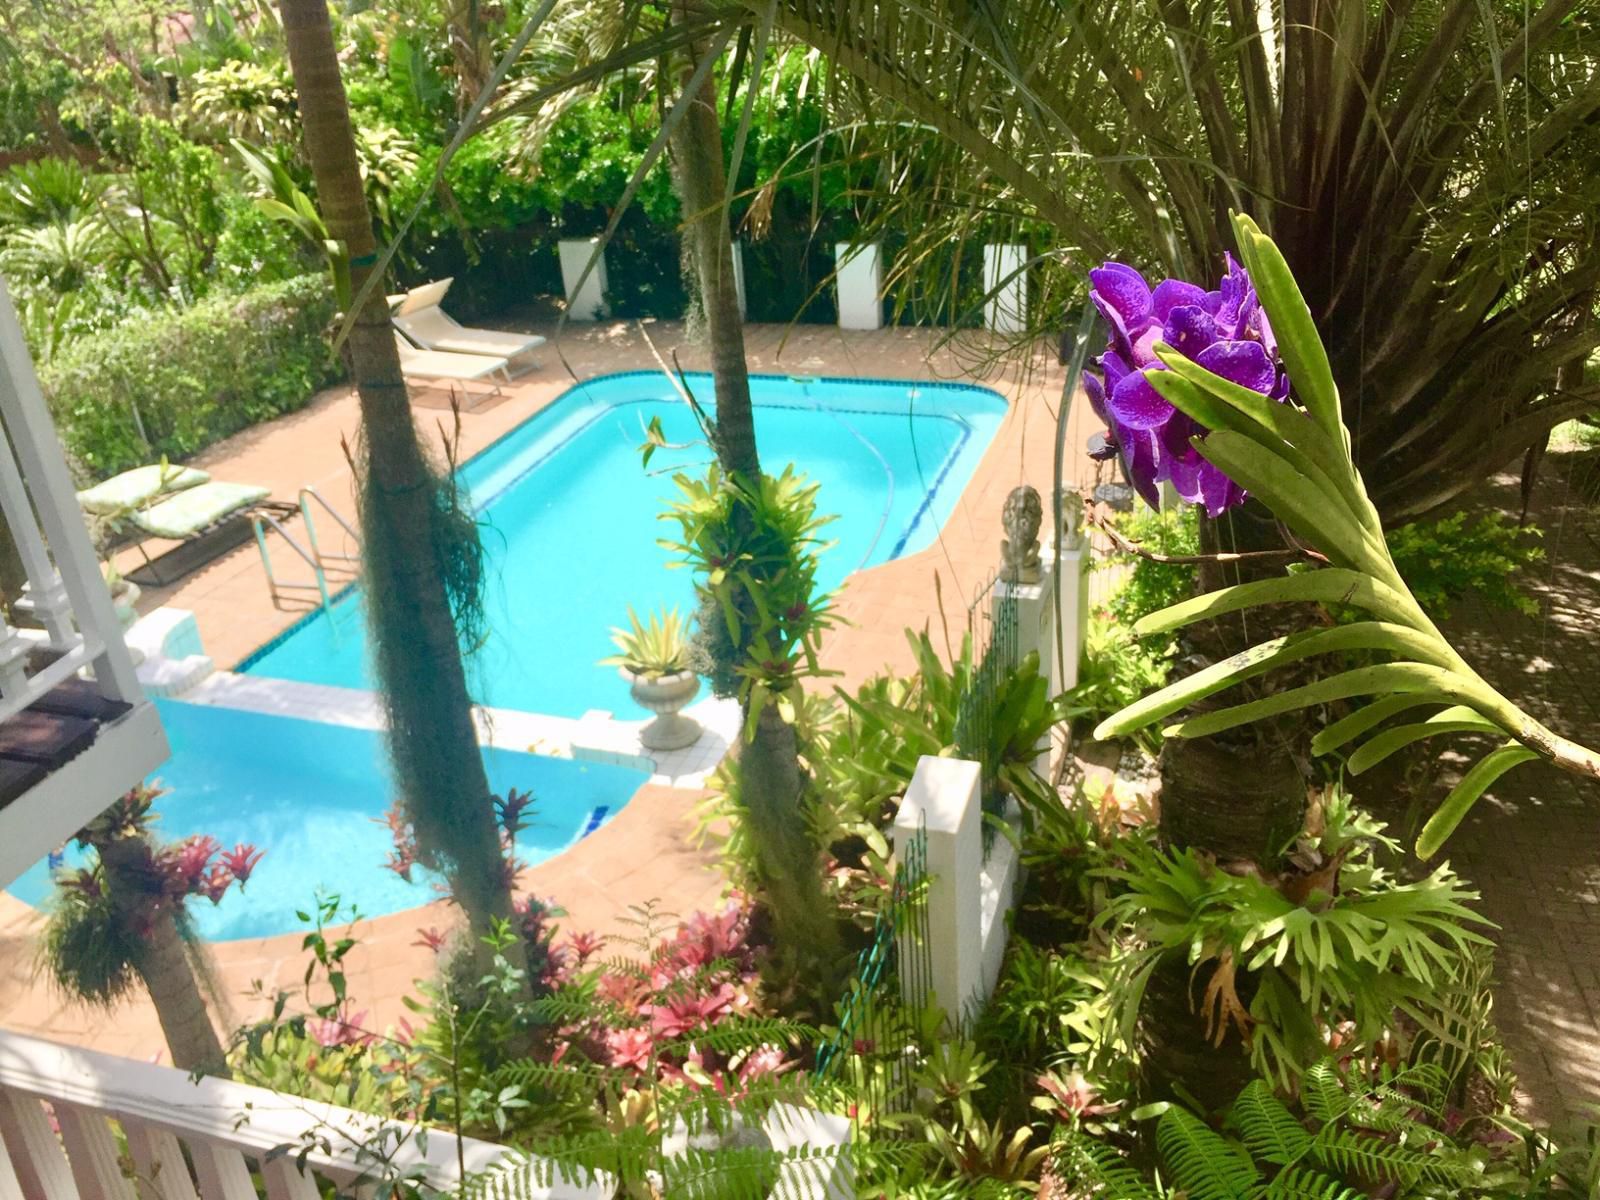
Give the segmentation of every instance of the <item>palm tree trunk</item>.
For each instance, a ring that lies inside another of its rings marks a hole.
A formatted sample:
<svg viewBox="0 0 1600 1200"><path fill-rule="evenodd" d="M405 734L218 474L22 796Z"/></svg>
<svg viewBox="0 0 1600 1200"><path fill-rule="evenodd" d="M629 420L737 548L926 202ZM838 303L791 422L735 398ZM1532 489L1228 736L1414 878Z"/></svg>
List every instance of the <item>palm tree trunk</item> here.
<svg viewBox="0 0 1600 1200"><path fill-rule="evenodd" d="M365 591L373 635L379 684L389 718L390 752L424 862L445 871L454 897L466 914L477 955L486 956L479 939L512 916L511 890L505 875L497 821L474 726L452 599L441 564L440 539L449 536L453 510L415 428L382 286L362 306L349 336L347 354L359 395L365 455L360 479ZM350 259L352 287L357 294L372 271L376 245L357 161L353 133L325 0L281 0L283 27L322 214L331 236L342 242Z"/></svg>
<svg viewBox="0 0 1600 1200"><path fill-rule="evenodd" d="M177 910L168 903L151 912L153 899L159 894L160 882L151 877L151 850L142 834L101 834L90 835L104 872L107 889L121 919L136 930L148 921L149 929L141 930L143 946L134 966L150 996L173 1061L179 1069L224 1077L229 1076L225 1053L209 1015L188 947L177 923Z"/></svg>
<svg viewBox="0 0 1600 1200"><path fill-rule="evenodd" d="M1202 849L1223 863L1253 863L1268 871L1278 867L1283 850L1303 826L1308 786L1296 748L1304 728L1292 718L1267 722L1211 737L1166 739L1161 754L1160 829L1170 845ZM1231 1101L1253 1074L1248 1055L1235 1036L1216 1046L1205 1038L1197 1004L1208 980L1194 977L1180 954L1161 963L1149 980L1141 1013L1146 1076L1151 1095L1166 1097L1177 1084L1209 1108L1219 1108ZM1283 549L1283 539L1269 513L1253 501L1217 522L1201 516L1201 549L1205 553ZM1286 629L1257 627L1267 618L1252 612L1250 627L1226 619L1194 628L1184 642L1185 651L1214 662ZM1198 582L1201 593L1278 572L1280 563L1253 572L1244 565L1212 562L1202 564ZM1248 699L1234 689L1197 707L1223 707ZM1292 627L1303 614L1299 608L1271 614ZM1242 969L1237 976L1247 1004L1252 980Z"/></svg>
<svg viewBox="0 0 1600 1200"><path fill-rule="evenodd" d="M761 474L726 203L727 180L714 71L707 74L673 136L674 176L685 216L686 235L710 347L716 398L714 447L723 470L754 483ZM825 988L837 958L840 936L822 886L822 864L804 815L806 780L799 761L796 734L770 702L758 718L753 736L740 751L739 793L753 834L752 841L779 949L796 979ZM679 83L686 87L704 47L685 54ZM743 655L744 651L721 636L712 643L722 655ZM735 663L714 663L715 677L731 680ZM720 629L720 615L714 607L701 613ZM736 505L733 520L749 520L744 508Z"/></svg>
<svg viewBox="0 0 1600 1200"><path fill-rule="evenodd" d="M707 327L717 399L714 445L724 470L755 480L760 472L740 311L734 275L733 250L726 208L726 171L720 122L716 113L715 71L708 73L673 136L674 176L684 210L688 245ZM693 53L685 55L682 76L685 86L697 65Z"/></svg>

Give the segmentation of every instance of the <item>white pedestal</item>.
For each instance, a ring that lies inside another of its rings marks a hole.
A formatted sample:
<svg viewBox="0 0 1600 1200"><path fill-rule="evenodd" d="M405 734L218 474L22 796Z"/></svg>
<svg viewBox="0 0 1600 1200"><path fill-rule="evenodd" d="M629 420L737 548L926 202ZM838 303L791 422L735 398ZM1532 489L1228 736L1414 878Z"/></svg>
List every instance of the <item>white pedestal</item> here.
<svg viewBox="0 0 1600 1200"><path fill-rule="evenodd" d="M1024 266L1028 258L1027 246L1017 244L990 244L984 246L983 261L985 294L989 297L985 303L985 327L992 331L1005 334L1024 332L1027 328L1027 276Z"/></svg>
<svg viewBox="0 0 1600 1200"><path fill-rule="evenodd" d="M881 272L880 246L875 243L854 247L847 243L837 243L836 248L837 271L836 276L839 326L844 329L861 330L875 330L882 327Z"/></svg>
<svg viewBox="0 0 1600 1200"><path fill-rule="evenodd" d="M603 253L579 289L579 281L599 242L598 237L583 239L563 239L557 242L564 290L567 299L569 320L590 321L604 319L610 314L604 298L607 285L606 263Z"/></svg>

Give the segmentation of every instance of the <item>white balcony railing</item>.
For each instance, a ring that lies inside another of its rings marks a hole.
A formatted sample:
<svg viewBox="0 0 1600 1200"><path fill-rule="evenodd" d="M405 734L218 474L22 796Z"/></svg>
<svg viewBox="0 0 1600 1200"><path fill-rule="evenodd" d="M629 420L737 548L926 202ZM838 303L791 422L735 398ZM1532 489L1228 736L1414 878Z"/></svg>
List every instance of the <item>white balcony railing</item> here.
<svg viewBox="0 0 1600 1200"><path fill-rule="evenodd" d="M73 482L5 284L0 280L0 517L26 578L25 593L9 595L0 607L0 854L0 887L45 855L164 761L169 751L155 709L143 696L76 495ZM87 689L80 682L66 708L62 686L82 675L91 681ZM99 697L99 711L82 711Z"/></svg>
<svg viewBox="0 0 1600 1200"><path fill-rule="evenodd" d="M611 1200L621 1194L615 1178L530 1159L500 1145L408 1124L217 1078L194 1079L183 1071L0 1031L0 1200L320 1200L329 1194L359 1200L419 1194L465 1195L484 1200ZM772 1200L855 1200L848 1119L790 1105L775 1105L764 1126L774 1150L791 1156L778 1165Z"/></svg>
<svg viewBox="0 0 1600 1200"><path fill-rule="evenodd" d="M73 483L29 355L8 290L0 280L0 481L0 510L27 574L30 611L41 628L41 637L30 637L0 613L0 721L18 712L85 667L92 668L102 696L130 703L140 699L139 688L77 500ZM48 664L30 670L41 649L51 652Z"/></svg>

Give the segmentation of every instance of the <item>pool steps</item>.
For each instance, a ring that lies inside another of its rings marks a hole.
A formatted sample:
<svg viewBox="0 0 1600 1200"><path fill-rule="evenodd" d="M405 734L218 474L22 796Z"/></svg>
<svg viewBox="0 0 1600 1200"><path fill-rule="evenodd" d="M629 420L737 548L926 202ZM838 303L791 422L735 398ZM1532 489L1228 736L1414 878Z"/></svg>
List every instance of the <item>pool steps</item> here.
<svg viewBox="0 0 1600 1200"><path fill-rule="evenodd" d="M140 618L128 631L125 639L136 661L136 675L146 695L173 698L195 687L214 671L214 661L205 654L193 613L183 609L161 607Z"/></svg>

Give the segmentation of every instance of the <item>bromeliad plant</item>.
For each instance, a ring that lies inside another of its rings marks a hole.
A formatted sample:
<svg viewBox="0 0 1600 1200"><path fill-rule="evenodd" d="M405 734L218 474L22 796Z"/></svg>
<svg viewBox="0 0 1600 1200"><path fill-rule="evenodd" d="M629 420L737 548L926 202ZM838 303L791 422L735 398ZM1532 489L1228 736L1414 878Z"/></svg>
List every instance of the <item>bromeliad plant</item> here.
<svg viewBox="0 0 1600 1200"><path fill-rule="evenodd" d="M1349 432L1341 422L1338 392L1309 309L1280 251L1248 217L1233 217L1239 250L1299 404L1284 403L1246 382L1218 374L1157 336L1149 350L1162 369L1145 370L1144 380L1158 397L1195 425L1187 440L1202 459L1265 503L1288 530L1326 561L1326 567L1228 587L1168 607L1137 622L1136 634L1167 633L1195 623L1274 603L1310 602L1358 608L1371 619L1274 638L1192 674L1130 705L1101 723L1094 733L1101 738L1128 734L1247 679L1314 656L1359 651L1388 655L1391 660L1345 670L1318 681L1179 721L1164 729L1165 736L1206 736L1291 711L1355 697L1374 696L1374 702L1322 730L1312 741L1313 752L1325 754L1365 738L1349 757L1348 770L1358 774L1419 739L1454 733L1491 734L1506 739L1469 769L1421 831L1416 850L1425 859L1436 852L1482 793L1511 767L1540 757L1576 774L1600 779L1600 755L1548 729L1491 686L1458 654L1423 610L1395 565L1377 512L1351 457ZM1378 730L1392 716L1424 707L1436 710L1425 718Z"/></svg>
<svg viewBox="0 0 1600 1200"><path fill-rule="evenodd" d="M637 614L630 605L628 612L630 629L612 628L611 637L619 652L601 660L601 665L621 666L631 673L652 680L682 672L688 668L690 645L687 624L676 609L651 613L642 624Z"/></svg>
<svg viewBox="0 0 1600 1200"><path fill-rule="evenodd" d="M833 517L816 515L817 485L795 471L791 463L777 477L765 474L756 483L712 465L703 481L680 473L674 478L681 496L661 517L678 524L677 536L660 543L683 556L679 564L693 568L702 602L700 625L702 639L725 639L720 653L708 651L706 667L719 694L736 694L746 706L748 733L770 700L787 723L793 724L800 712L795 689L802 678L828 675L817 660L821 634L835 623L830 596L820 592L815 581L820 553L828 547L817 534ZM723 662L732 664L731 672L719 670Z"/></svg>

